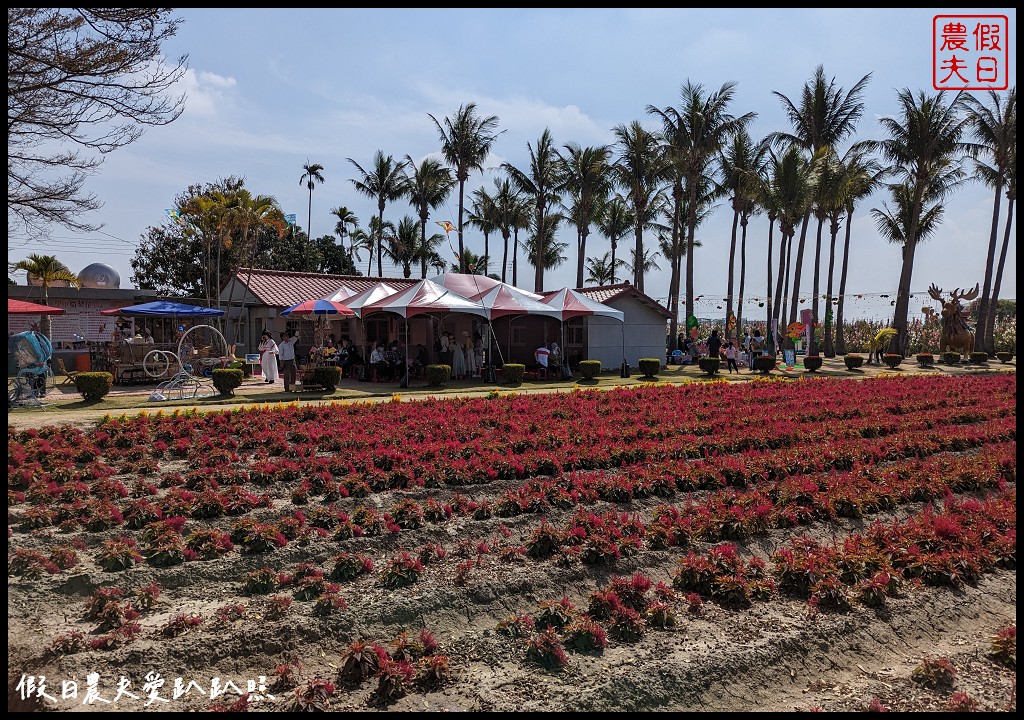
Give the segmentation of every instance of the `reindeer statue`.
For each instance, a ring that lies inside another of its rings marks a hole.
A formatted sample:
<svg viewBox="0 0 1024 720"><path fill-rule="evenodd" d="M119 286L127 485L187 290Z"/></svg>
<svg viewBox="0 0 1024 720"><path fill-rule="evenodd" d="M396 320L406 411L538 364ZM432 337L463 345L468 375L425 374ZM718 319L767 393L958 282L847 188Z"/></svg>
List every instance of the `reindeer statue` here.
<svg viewBox="0 0 1024 720"><path fill-rule="evenodd" d="M959 287L951 293L949 300L942 300L942 290L932 283L929 288L929 295L934 299L942 303L941 320L940 352L950 351L957 351L968 357L974 349L974 334L964 318L963 307L960 303L961 300L973 300L978 296L979 284L972 290L961 295Z"/></svg>

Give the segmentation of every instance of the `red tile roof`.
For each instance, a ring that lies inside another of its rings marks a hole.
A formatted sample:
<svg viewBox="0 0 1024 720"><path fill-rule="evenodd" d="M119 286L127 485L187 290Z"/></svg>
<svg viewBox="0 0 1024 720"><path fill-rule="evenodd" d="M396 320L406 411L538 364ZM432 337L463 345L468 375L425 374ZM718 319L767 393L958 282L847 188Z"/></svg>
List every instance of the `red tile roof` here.
<svg viewBox="0 0 1024 720"><path fill-rule="evenodd" d="M350 288L354 294L375 285L381 278L361 276L334 275L306 272L297 272L257 269L250 270L246 268L239 268L236 277L243 286L247 286L252 294L265 305L272 307L285 308L304 301L323 297L334 293L344 286ZM385 281L400 290L412 285L420 280L412 278L384 278Z"/></svg>
<svg viewBox="0 0 1024 720"><path fill-rule="evenodd" d="M645 294L627 281L613 285L596 286L576 288L576 290L594 301L606 304L613 300L624 297L632 297L651 307L669 319L672 313L656 300ZM544 295L550 295L550 292L545 292Z"/></svg>

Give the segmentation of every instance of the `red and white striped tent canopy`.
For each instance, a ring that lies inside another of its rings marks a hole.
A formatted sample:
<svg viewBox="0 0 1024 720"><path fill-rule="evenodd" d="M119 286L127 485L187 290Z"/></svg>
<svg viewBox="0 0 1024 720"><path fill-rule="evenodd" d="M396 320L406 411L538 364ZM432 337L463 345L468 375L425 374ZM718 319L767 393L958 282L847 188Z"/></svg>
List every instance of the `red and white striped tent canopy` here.
<svg viewBox="0 0 1024 720"><path fill-rule="evenodd" d="M480 302L488 312L487 319L492 320L500 317L513 316L535 316L548 317L558 320L562 320L562 312L557 308L547 305L539 300L513 286L503 283L499 283L490 289L471 298Z"/></svg>
<svg viewBox="0 0 1024 720"><path fill-rule="evenodd" d="M360 319L363 317L363 309L366 305L371 304L397 293L398 289L391 285L385 282L378 282L372 286L355 294L347 298L344 302Z"/></svg>
<svg viewBox="0 0 1024 720"><path fill-rule="evenodd" d="M545 297L541 302L553 308L557 309L560 313L559 319L564 321L576 317L595 316L610 317L624 323L624 313L610 306L597 302L574 290L568 288L564 288Z"/></svg>
<svg viewBox="0 0 1024 720"><path fill-rule="evenodd" d="M393 312L405 318L409 318L420 315L462 313L466 313L484 317L488 317L488 312L479 301L470 299L443 286L429 279L425 279L408 288L370 304L363 305L361 318L375 312Z"/></svg>

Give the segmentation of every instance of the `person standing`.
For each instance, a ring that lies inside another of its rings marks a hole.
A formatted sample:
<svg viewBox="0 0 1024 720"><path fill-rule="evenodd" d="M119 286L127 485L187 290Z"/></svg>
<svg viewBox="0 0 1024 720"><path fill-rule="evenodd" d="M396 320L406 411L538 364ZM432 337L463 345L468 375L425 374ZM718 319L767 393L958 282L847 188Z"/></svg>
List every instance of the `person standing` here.
<svg viewBox="0 0 1024 720"><path fill-rule="evenodd" d="M707 343L707 353L710 358L720 358L720 352L722 345L721 339L719 337L717 329L713 329Z"/></svg>
<svg viewBox="0 0 1024 720"><path fill-rule="evenodd" d="M739 372L737 364L737 356L739 352L736 340L729 340L725 350L728 370L731 375L734 371Z"/></svg>
<svg viewBox="0 0 1024 720"><path fill-rule="evenodd" d="M261 357L261 369L267 384L275 383L278 378L278 356L279 350L269 330L264 330L261 336L261 341L258 347Z"/></svg>
<svg viewBox="0 0 1024 720"><path fill-rule="evenodd" d="M282 366L282 371L284 382L284 388L286 392L297 391L296 384L296 360L295 345L298 339L291 330L280 333L279 355Z"/></svg>
<svg viewBox="0 0 1024 720"><path fill-rule="evenodd" d="M456 341L450 337L450 350L452 354L452 371L451 369L452 378L459 379L463 379L467 372L467 367L465 353L462 343Z"/></svg>
<svg viewBox="0 0 1024 720"><path fill-rule="evenodd" d="M765 347L765 341L759 329L755 329L754 334L750 342L750 348L749 357L750 369L754 369L754 362L755 358L759 357L763 354Z"/></svg>

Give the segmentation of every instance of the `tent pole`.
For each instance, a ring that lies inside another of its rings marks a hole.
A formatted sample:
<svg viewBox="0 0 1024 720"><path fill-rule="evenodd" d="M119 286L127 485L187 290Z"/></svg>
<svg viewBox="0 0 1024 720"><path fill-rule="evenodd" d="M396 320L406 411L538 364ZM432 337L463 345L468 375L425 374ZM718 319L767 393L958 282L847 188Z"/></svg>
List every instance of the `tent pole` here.
<svg viewBox="0 0 1024 720"><path fill-rule="evenodd" d="M406 316L405 329L405 356L404 371L405 373L402 381L399 386L401 388L408 388L410 379L409 374L409 327L410 319Z"/></svg>
<svg viewBox="0 0 1024 720"><path fill-rule="evenodd" d="M625 356L625 343L624 324L624 321L621 323L622 333L623 360L620 372L620 378L630 378L629 366Z"/></svg>

